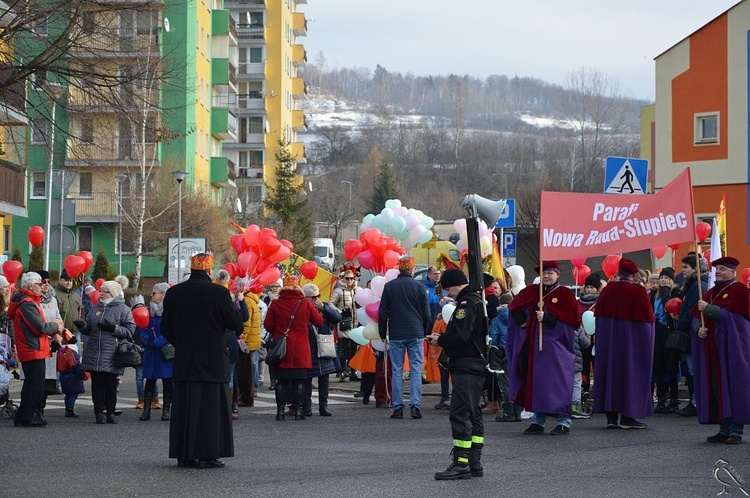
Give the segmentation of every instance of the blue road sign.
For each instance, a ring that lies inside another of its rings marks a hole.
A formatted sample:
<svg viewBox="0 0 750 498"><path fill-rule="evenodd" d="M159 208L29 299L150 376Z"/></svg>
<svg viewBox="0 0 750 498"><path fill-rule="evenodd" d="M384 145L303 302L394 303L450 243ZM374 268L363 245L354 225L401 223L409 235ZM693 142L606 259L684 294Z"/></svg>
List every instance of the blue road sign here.
<svg viewBox="0 0 750 498"><path fill-rule="evenodd" d="M612 157L605 158L605 170L604 193L625 194L629 195L636 194L646 194L648 167L649 163L647 159Z"/></svg>
<svg viewBox="0 0 750 498"><path fill-rule="evenodd" d="M516 218L515 199L507 199L506 205L501 215L500 216L495 228L512 228L516 226Z"/></svg>
<svg viewBox="0 0 750 498"><path fill-rule="evenodd" d="M505 231L503 232L502 255L504 257L516 257L516 232L511 232Z"/></svg>

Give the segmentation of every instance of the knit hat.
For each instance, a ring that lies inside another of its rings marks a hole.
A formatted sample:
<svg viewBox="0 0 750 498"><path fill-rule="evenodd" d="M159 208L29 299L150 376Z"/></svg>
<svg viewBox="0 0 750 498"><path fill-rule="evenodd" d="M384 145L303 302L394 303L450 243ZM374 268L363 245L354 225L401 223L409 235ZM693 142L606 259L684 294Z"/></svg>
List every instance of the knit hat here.
<svg viewBox="0 0 750 498"><path fill-rule="evenodd" d="M107 289L112 298L122 297L123 293L122 286L118 282L114 281L105 281L102 285L100 291Z"/></svg>
<svg viewBox="0 0 750 498"><path fill-rule="evenodd" d="M463 285L467 285L469 283L467 277L461 270L457 269L449 269L442 273L440 280L440 284L443 289L447 289L451 287Z"/></svg>
<svg viewBox="0 0 750 498"><path fill-rule="evenodd" d="M89 285L88 285L84 288L84 292L88 295L92 292L96 290L93 286Z"/></svg>
<svg viewBox="0 0 750 498"><path fill-rule="evenodd" d="M60 279L68 280L72 280L65 269L61 272Z"/></svg>
<svg viewBox="0 0 750 498"><path fill-rule="evenodd" d="M50 278L50 273L46 270L37 270L36 273L39 274L42 279L43 280L47 279L48 281Z"/></svg>
<svg viewBox="0 0 750 498"><path fill-rule="evenodd" d="M156 283L153 287L153 292L163 293L164 295L170 287L168 283L164 282Z"/></svg>
<svg viewBox="0 0 750 498"><path fill-rule="evenodd" d="M601 287L601 278L596 274L591 274L585 279L585 283L584 286L591 286L597 289L598 291Z"/></svg>
<svg viewBox="0 0 750 498"><path fill-rule="evenodd" d="M483 276L483 287L487 288L491 287L493 282L494 282L494 277L491 275L487 273L483 273L482 278Z"/></svg>
<svg viewBox="0 0 750 498"><path fill-rule="evenodd" d="M9 282L5 276L0 275L0 288L8 287L10 285Z"/></svg>
<svg viewBox="0 0 750 498"><path fill-rule="evenodd" d="M659 277L660 279L663 275L669 278L674 281L675 277L675 270L670 267L666 267L661 270Z"/></svg>

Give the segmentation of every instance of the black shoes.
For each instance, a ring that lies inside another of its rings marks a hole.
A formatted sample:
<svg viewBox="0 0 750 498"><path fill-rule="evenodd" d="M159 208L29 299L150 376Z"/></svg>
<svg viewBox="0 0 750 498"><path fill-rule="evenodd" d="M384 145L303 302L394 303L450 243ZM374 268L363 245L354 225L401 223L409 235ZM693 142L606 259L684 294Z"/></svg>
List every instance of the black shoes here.
<svg viewBox="0 0 750 498"><path fill-rule="evenodd" d="M622 429L643 429L647 428L647 424L638 421L633 418L629 417L622 416L620 420L619 427Z"/></svg>
<svg viewBox="0 0 750 498"><path fill-rule="evenodd" d="M390 405L387 403L382 403L377 405L377 408L382 409L386 409L390 408Z"/></svg>
<svg viewBox="0 0 750 498"><path fill-rule="evenodd" d="M320 416L328 417L332 416L332 413L325 407L320 407L319 412Z"/></svg>
<svg viewBox="0 0 750 498"><path fill-rule="evenodd" d="M106 417L106 423L109 424L116 424L118 423L116 419L114 414L107 414Z"/></svg>
<svg viewBox="0 0 750 498"><path fill-rule="evenodd" d="M364 392L360 390L355 393L354 393L353 397L356 398L364 398L365 394Z"/></svg>
<svg viewBox="0 0 750 498"><path fill-rule="evenodd" d="M403 408L399 408L394 410L390 417L392 419L403 419Z"/></svg>
<svg viewBox="0 0 750 498"><path fill-rule="evenodd" d="M106 424L106 415L102 413L98 413L100 414L96 414L96 423L99 424Z"/></svg>
<svg viewBox="0 0 750 498"><path fill-rule="evenodd" d="M177 466L182 468L189 467L195 467L197 464L197 460L193 459L178 459L177 462Z"/></svg>
<svg viewBox="0 0 750 498"><path fill-rule="evenodd" d="M536 435L543 434L544 432L544 427L540 425L532 423L528 428L523 431L523 434L528 435Z"/></svg>
<svg viewBox="0 0 750 498"><path fill-rule="evenodd" d="M722 443L726 442L729 438L731 436L725 434L717 433L716 435L710 436L706 438L707 442L712 443Z"/></svg>
<svg viewBox="0 0 750 498"><path fill-rule="evenodd" d="M196 467L201 469L212 468L219 468L225 466L224 462L218 459L208 459L206 460L199 460Z"/></svg>
<svg viewBox="0 0 750 498"><path fill-rule="evenodd" d="M367 396L362 398L362 402L364 405L368 405L370 402L370 400L369 396Z"/></svg>
<svg viewBox="0 0 750 498"><path fill-rule="evenodd" d="M620 427L618 423L618 413L616 412L608 412L606 413L607 423L607 428L610 429L616 429Z"/></svg>
<svg viewBox="0 0 750 498"><path fill-rule="evenodd" d="M64 417L67 418L78 418L79 416L79 414L74 411L74 409L70 408L72 409L65 409L65 413Z"/></svg>
<svg viewBox="0 0 750 498"><path fill-rule="evenodd" d="M305 408L302 413L306 417L312 417L313 415L311 407L310 409Z"/></svg>
<svg viewBox="0 0 750 498"><path fill-rule="evenodd" d="M276 420L279 421L284 421L285 419L285 415L284 408L277 408Z"/></svg>
<svg viewBox="0 0 750 498"><path fill-rule="evenodd" d="M727 444L740 444L742 441L742 436L730 435L725 442Z"/></svg>
<svg viewBox="0 0 750 498"><path fill-rule="evenodd" d="M438 403L434 405L434 409L439 410L450 407L451 406L445 402L448 400L441 399Z"/></svg>
<svg viewBox="0 0 750 498"><path fill-rule="evenodd" d="M553 429L551 430L550 435L568 435L570 431L570 428L566 426L562 425L558 425Z"/></svg>
<svg viewBox="0 0 750 498"><path fill-rule="evenodd" d="M422 417L421 413L419 408L415 407L411 407L411 418L416 419L421 419Z"/></svg>
<svg viewBox="0 0 750 498"><path fill-rule="evenodd" d="M688 403L685 407L675 412L676 413L681 416L686 417L690 417L697 416L697 411L696 407L692 403Z"/></svg>

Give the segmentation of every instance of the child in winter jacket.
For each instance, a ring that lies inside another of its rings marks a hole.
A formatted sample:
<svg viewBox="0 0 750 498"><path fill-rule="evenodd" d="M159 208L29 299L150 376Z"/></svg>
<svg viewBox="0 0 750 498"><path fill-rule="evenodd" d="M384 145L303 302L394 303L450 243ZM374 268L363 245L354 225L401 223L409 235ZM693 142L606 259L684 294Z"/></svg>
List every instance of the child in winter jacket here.
<svg viewBox="0 0 750 498"><path fill-rule="evenodd" d="M74 410L75 405L78 395L85 392L83 380L86 379L86 373L80 368L81 362L75 336L64 345L60 349L66 348L73 352L75 360L75 367L60 372L60 382L62 391L65 396L64 402L65 406L65 418L76 418L80 416Z"/></svg>

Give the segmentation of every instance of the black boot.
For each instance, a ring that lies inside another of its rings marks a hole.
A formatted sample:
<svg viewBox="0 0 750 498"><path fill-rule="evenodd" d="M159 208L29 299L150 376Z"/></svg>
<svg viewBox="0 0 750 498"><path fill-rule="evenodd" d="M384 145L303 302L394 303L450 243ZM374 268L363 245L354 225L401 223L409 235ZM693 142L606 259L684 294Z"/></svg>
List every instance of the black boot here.
<svg viewBox="0 0 750 498"><path fill-rule="evenodd" d="M667 405L662 413L675 413L678 409L679 411L679 403L676 397L676 396L672 398L671 397L669 404Z"/></svg>
<svg viewBox="0 0 750 498"><path fill-rule="evenodd" d="M104 413L96 413L95 415L97 424L105 424L106 422L106 417Z"/></svg>
<svg viewBox="0 0 750 498"><path fill-rule="evenodd" d="M502 412L498 414L495 418L495 422L508 422L515 421L515 417L513 411L513 402L504 402L502 408Z"/></svg>
<svg viewBox="0 0 750 498"><path fill-rule="evenodd" d="M472 477L483 477L483 467L481 463L481 456L483 445L483 443L478 443L472 442L472 445L470 449L469 461L469 465Z"/></svg>
<svg viewBox="0 0 750 498"><path fill-rule="evenodd" d="M657 405L654 409L654 414L661 414L665 413L666 407L666 400L663 396L658 399Z"/></svg>
<svg viewBox="0 0 750 498"><path fill-rule="evenodd" d="M77 418L80 416L74 410L74 408L66 408L65 411L65 415L63 415L67 418Z"/></svg>
<svg viewBox="0 0 750 498"><path fill-rule="evenodd" d="M286 383L274 382L275 396L277 407L276 421L283 421L285 417L284 413L286 404Z"/></svg>
<svg viewBox="0 0 750 498"><path fill-rule="evenodd" d="M108 413L106 416L106 423L109 424L116 424L118 423L116 419L115 420L114 410L113 413Z"/></svg>
<svg viewBox="0 0 750 498"><path fill-rule="evenodd" d="M513 404L513 420L511 421L519 422L522 420L521 416L523 409L524 408L517 404Z"/></svg>
<svg viewBox="0 0 750 498"><path fill-rule="evenodd" d="M300 381L296 381L293 385L294 404L295 408L295 413L294 420L305 420L305 409L304 407L305 403L304 399L305 389L305 384Z"/></svg>
<svg viewBox="0 0 750 498"><path fill-rule="evenodd" d="M144 394L144 406L143 411L139 419L141 421L146 421L150 420L150 416L154 394L153 390L150 392L146 391Z"/></svg>
<svg viewBox="0 0 750 498"><path fill-rule="evenodd" d="M172 398L171 394L166 394L165 392L163 400L163 406L162 404L163 409L161 419L163 421L170 421Z"/></svg>
<svg viewBox="0 0 750 498"><path fill-rule="evenodd" d="M453 457L453 461L445 471L437 472L434 476L436 480L446 480L469 479L473 476L469 464L470 452L470 448L464 448L454 447L452 451Z"/></svg>
<svg viewBox="0 0 750 498"><path fill-rule="evenodd" d="M331 412L327 408L328 404L329 386L329 375L319 376L318 379L319 407L319 414L322 416L332 416Z"/></svg>

